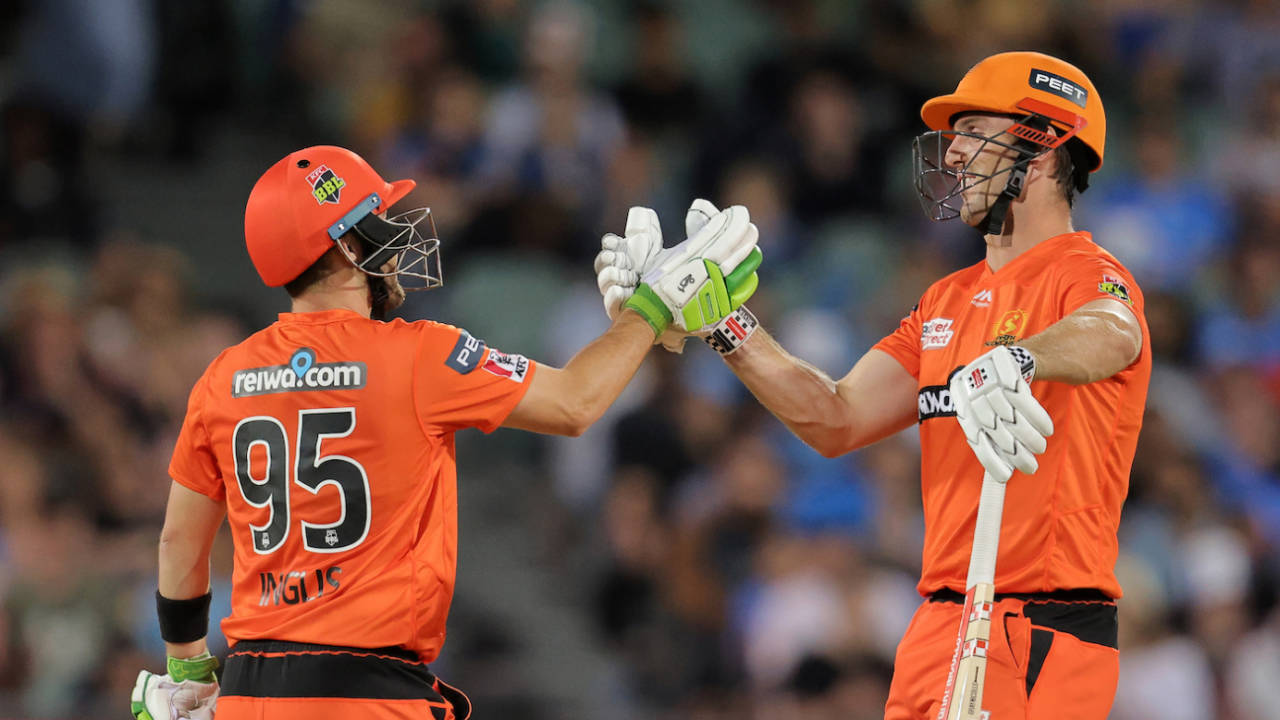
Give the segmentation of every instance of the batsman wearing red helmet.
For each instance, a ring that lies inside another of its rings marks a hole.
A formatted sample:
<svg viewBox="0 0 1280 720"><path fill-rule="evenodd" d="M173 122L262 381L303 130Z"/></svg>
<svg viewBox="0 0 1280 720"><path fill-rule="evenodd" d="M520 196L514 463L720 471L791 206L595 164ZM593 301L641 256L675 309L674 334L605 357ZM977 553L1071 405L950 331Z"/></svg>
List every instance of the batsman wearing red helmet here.
<svg viewBox="0 0 1280 720"><path fill-rule="evenodd" d="M412 290L440 286L439 244L427 208L392 216L386 211L413 188L413 181L385 182L360 156L339 147L311 147L292 153L266 171L248 197L244 235L253 264L267 286L284 286L292 298L292 312L218 356L195 385L170 467L171 489L159 550L158 615L169 658L167 675L141 672L132 699L136 718L212 718L226 720L466 719L471 703L428 669L444 642L457 558L455 431L512 427L548 434L579 435L613 402L663 332L703 332L727 316L755 287L757 233L743 207L730 208L667 255L663 268L648 276L610 329L559 369L495 349L457 327L430 321L381 321ZM232 612L221 624L232 648L219 684L207 646L210 547L225 515L234 541Z"/></svg>
<svg viewBox="0 0 1280 720"><path fill-rule="evenodd" d="M1118 678L1116 607L1121 591L1113 572L1119 522L1152 368L1142 294L1127 269L1071 222L1073 199L1104 161L1105 116L1097 90L1081 70L1061 60L1032 51L989 56L970 69L953 93L926 101L920 114L930 130L914 141L916 186L928 214L937 221L958 217L982 233L986 260L936 281L894 331L874 346L838 381L783 350L743 306L718 327L709 340L752 393L800 438L827 457L842 455L918 423L922 455L922 490L925 530L920 606L898 648L886 719L933 720L938 714L957 636L984 472L1007 485L995 573L990 644L986 646L986 691L981 708L967 708L965 717L1098 719L1107 717ZM648 268L646 243L606 240L596 266L607 309ZM688 217L696 220L715 209L697 200Z"/></svg>

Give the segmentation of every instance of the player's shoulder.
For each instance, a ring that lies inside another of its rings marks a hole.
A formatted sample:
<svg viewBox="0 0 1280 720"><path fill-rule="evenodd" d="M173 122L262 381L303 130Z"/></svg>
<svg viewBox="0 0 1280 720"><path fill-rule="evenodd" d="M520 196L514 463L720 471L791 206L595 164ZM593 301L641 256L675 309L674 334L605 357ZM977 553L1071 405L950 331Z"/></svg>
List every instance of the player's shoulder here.
<svg viewBox="0 0 1280 720"><path fill-rule="evenodd" d="M1063 274L1070 273L1078 269L1091 270L1102 267L1119 272L1128 278L1131 282L1135 281L1133 274L1118 258L1094 240L1090 232L1081 231L1072 234L1064 244L1051 267Z"/></svg>

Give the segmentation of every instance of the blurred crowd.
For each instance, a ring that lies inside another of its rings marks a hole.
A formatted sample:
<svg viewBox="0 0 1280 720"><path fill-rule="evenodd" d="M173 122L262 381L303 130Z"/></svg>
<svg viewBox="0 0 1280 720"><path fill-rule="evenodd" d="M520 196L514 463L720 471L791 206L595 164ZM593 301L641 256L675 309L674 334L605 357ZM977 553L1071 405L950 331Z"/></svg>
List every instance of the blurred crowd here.
<svg viewBox="0 0 1280 720"><path fill-rule="evenodd" d="M1109 111L1106 163L1077 204L1076 223L1129 266L1145 291L1156 367L1121 528L1121 680L1112 718L1263 720L1280 717L1280 173L1280 10L1272 0L1096 0L1026 3L1019 0L596 0L592 1L18 0L0 6L0 715L36 717L119 717L138 668L163 661L153 610L155 546L167 491L167 465L191 385L212 357L285 310L243 301L255 279L237 238L215 237L184 208L147 206L173 233L145 232L115 207L117 168L162 174L240 154L242 198L260 171L295 147L342 143L365 155L387 178L414 177L419 185L402 207L431 206L442 241L446 288L412 298L399 315L457 323L505 350L560 364L606 325L589 266L602 232L620 231L629 205L657 208L670 242L683 238L683 211L694 196L749 206L766 254L753 310L788 349L836 377L893 327L932 280L982 257L972 229L927 221L911 190L910 147L922 100L950 90L970 64L995 51L1035 48L1070 60L1092 77ZM582 438L525 444L471 437L460 459L462 484L487 462L517 465L544 495L523 531L540 553L539 571L590 638L587 653L611 669L602 718L880 718L896 644L916 606L922 536L917 435L910 430L843 458L827 461L798 442L754 402L710 350L693 344L680 356L656 350L620 404ZM215 555L215 616L228 612L229 542ZM214 244L237 271L217 278L191 260ZM449 677L481 698L502 676ZM522 717L570 717L527 698ZM515 490L504 521L528 508ZM242 204L200 210L239 218ZM452 632L466 632L466 609L457 607ZM518 641L540 643L537 629L523 628Z"/></svg>

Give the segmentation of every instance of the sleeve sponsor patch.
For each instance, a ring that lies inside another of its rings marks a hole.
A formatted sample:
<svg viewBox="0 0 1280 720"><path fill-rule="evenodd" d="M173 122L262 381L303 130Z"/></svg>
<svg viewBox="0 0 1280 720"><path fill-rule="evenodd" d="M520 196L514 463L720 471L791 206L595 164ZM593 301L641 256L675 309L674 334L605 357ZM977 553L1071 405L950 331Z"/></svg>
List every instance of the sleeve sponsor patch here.
<svg viewBox="0 0 1280 720"><path fill-rule="evenodd" d="M1103 293L1114 297L1131 306L1134 305L1126 285L1122 279L1112 276L1103 274L1101 281L1098 286L1098 290Z"/></svg>
<svg viewBox="0 0 1280 720"><path fill-rule="evenodd" d="M949 318L936 317L923 323L921 334L921 350L937 349L945 347L950 341L955 332L952 330L953 320Z"/></svg>
<svg viewBox="0 0 1280 720"><path fill-rule="evenodd" d="M473 371L479 366L485 350L485 343L481 340L472 336L464 330L446 359L445 364L460 374L464 375Z"/></svg>
<svg viewBox="0 0 1280 720"><path fill-rule="evenodd" d="M518 383L522 383L526 377L529 366L529 361L525 356L513 354L506 354L491 348L487 358L483 366L484 370L495 375L507 378Z"/></svg>

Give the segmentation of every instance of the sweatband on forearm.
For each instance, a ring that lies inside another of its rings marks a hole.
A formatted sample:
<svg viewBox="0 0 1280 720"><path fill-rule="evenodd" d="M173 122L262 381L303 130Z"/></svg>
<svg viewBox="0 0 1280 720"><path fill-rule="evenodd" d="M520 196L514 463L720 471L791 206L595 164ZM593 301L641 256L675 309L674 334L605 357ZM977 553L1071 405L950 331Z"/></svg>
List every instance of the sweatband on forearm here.
<svg viewBox="0 0 1280 720"><path fill-rule="evenodd" d="M166 598L156 591L156 603L162 640L171 643L188 643L201 639L207 635L210 605L212 596L211 592L194 598L179 600Z"/></svg>

